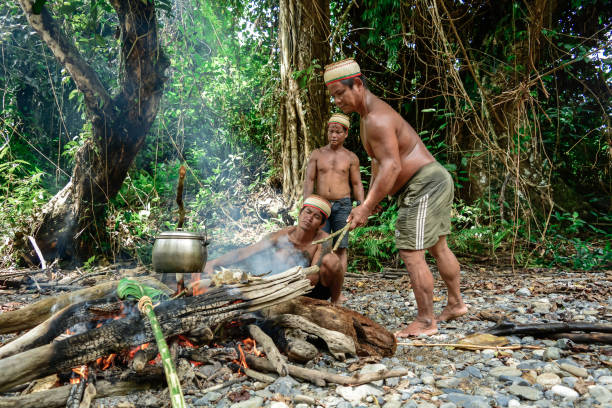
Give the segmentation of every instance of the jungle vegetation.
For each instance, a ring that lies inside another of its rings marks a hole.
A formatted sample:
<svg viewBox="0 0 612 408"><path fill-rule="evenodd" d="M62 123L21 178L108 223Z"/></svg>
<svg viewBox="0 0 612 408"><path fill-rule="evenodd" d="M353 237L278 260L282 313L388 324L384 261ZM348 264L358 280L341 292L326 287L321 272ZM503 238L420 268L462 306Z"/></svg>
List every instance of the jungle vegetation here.
<svg viewBox="0 0 612 408"><path fill-rule="evenodd" d="M149 264L152 241L161 230L174 228L176 221L175 191L180 164L187 166L186 202L189 229L210 231L219 249L254 223L273 229L284 225L299 200L305 164L311 151L325 144L325 120L334 109L322 81L323 67L331 61L353 56L360 64L372 91L393 106L417 131L434 156L451 172L455 181L456 196L450 245L464 259L516 266L550 266L587 270L609 268L612 262L612 181L611 80L612 3L608 0L495 0L356 0L228 0L14 0L0 3L0 193L0 267L38 262L26 237L33 236L49 260L86 263L132 259ZM393 242L395 203L390 198L383 203L383 212L351 235L350 268L356 272L400 265ZM366 192L370 162L359 141L357 114L345 145L359 155ZM273 210L270 204L272 196L283 196L282 206Z"/></svg>

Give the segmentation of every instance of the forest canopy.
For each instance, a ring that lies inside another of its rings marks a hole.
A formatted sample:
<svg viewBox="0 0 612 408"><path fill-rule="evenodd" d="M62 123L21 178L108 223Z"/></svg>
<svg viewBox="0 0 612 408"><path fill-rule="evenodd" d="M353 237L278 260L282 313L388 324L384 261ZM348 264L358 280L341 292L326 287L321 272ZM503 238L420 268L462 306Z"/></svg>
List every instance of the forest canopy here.
<svg viewBox="0 0 612 408"><path fill-rule="evenodd" d="M586 270L609 267L612 260L612 186L611 79L612 3L604 0L558 2L542 0L517 1L381 0L336 1L314 0L217 1L191 0L87 0L43 1L19 0L0 3L1 90L0 139L0 248L2 268L18 263L38 263L26 238L33 235L49 257L82 262L134 258L149 264L152 240L162 230L175 228L178 166L188 167L185 202L190 230L208 230L218 248L235 244L249 224L264 224L268 230L283 226L300 197L306 162L311 151L325 144L325 120L335 109L321 79L324 65L349 56L357 59L372 91L391 105L416 129L426 146L452 174L456 189L450 245L457 254L477 260L525 265L551 265ZM392 235L397 210L393 198L383 202L383 212L351 235L350 269L366 272L399 263ZM357 114L345 145L359 156L366 192L371 168L359 139Z"/></svg>

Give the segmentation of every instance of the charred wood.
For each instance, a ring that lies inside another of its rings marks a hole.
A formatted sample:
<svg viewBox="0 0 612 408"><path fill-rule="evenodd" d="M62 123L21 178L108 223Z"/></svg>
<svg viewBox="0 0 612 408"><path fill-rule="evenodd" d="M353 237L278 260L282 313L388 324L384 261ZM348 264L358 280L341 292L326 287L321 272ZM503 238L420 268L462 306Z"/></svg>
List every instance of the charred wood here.
<svg viewBox="0 0 612 408"><path fill-rule="evenodd" d="M608 333L557 333L550 336L551 339L560 339L565 338L577 343L591 344L596 343L612 344L612 334Z"/></svg>
<svg viewBox="0 0 612 408"><path fill-rule="evenodd" d="M545 323L523 324L518 324L508 321L503 321L486 332L495 335L516 335L540 337L546 337L558 333L567 333L575 331L589 332L612 333L612 324L602 324L573 322L559 323Z"/></svg>
<svg viewBox="0 0 612 408"><path fill-rule="evenodd" d="M24 382L95 360L100 357L153 341L154 337L149 322L144 320L133 307L125 318L114 320L102 326L55 343L29 350L0 360L0 371L4 374L0 380L0 391L4 391ZM163 302L155 308L158 320L166 337L186 333L203 326L210 327L234 318L243 313L287 301L306 292L310 287L309 280L305 279L303 272L299 268L282 274L279 285L270 285L268 280L263 279L260 289L258 284L215 288L203 295Z"/></svg>
<svg viewBox="0 0 612 408"><path fill-rule="evenodd" d="M87 288L53 297L43 299L35 303L16 310L0 314L0 334L10 333L32 328L48 319L56 311L75 303L103 298L109 296L115 292L117 287L118 281L112 281L100 284L93 287ZM134 279L144 284L155 287L162 290L167 290L167 287L157 280L150 277L140 277Z"/></svg>

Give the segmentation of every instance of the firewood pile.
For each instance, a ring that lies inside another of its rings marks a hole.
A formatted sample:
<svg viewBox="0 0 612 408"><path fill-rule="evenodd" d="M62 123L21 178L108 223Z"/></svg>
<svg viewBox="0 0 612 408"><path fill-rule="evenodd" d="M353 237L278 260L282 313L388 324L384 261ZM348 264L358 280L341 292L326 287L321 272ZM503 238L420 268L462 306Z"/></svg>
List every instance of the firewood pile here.
<svg viewBox="0 0 612 408"><path fill-rule="evenodd" d="M215 280L214 285L199 295L168 298L172 291L153 276L142 270L131 278L166 295L166 300L155 304L153 309L167 343L184 394L200 394L223 388L249 377L265 383L273 381L275 377L289 375L320 386L328 384L355 385L406 374L405 370L392 370L349 376L303 367L322 353L329 353L339 361L351 356L392 356L397 344L392 333L363 315L327 302L304 297L311 287L306 275L313 272L312 268L295 267L277 275L254 278L243 274L233 280L226 275ZM30 275L14 271L0 275L4 294L21 290L26 282L36 292L45 287L52 295L30 304L0 313L0 358L0 407L88 407L94 399L128 394L145 389L164 389L167 385L150 322L140 314L134 301L120 299L117 295L118 280L109 278L113 271L109 268L106 272L80 277L62 285L54 283L50 271L44 271L50 279L39 278L34 285ZM225 368L216 372L230 375L204 375L196 369L201 364L212 364ZM88 280L93 285L75 290L77 280L81 283ZM73 290L59 294L53 284ZM11 332L20 334L10 338Z"/></svg>

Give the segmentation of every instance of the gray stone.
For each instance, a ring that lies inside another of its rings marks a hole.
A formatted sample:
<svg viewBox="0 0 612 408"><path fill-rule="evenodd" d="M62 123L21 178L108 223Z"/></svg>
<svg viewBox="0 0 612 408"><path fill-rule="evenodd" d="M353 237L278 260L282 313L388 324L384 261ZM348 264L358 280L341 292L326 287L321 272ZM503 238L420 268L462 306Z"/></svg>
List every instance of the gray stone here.
<svg viewBox="0 0 612 408"><path fill-rule="evenodd" d="M500 366L501 367L496 367L492 368L489 372L491 376L499 377L503 375L508 376L520 376L522 373L522 371L514 367Z"/></svg>
<svg viewBox="0 0 612 408"><path fill-rule="evenodd" d="M499 381L504 381L507 383L512 384L523 385L527 386L531 385L528 381L521 377L516 376L512 376L502 375L498 377Z"/></svg>
<svg viewBox="0 0 612 408"><path fill-rule="evenodd" d="M489 408L489 402L487 398L480 396L474 396L461 393L450 393L446 395L446 399L460 407L472 407L476 408L485 407Z"/></svg>
<svg viewBox="0 0 612 408"><path fill-rule="evenodd" d="M517 296L522 296L526 297L531 296L531 292L528 288L524 287L515 292Z"/></svg>
<svg viewBox="0 0 612 408"><path fill-rule="evenodd" d="M200 406L210 405L214 402L222 398L222 394L213 391L209 392L202 397L195 400L194 399L193 405Z"/></svg>
<svg viewBox="0 0 612 408"><path fill-rule="evenodd" d="M366 384L356 387L348 387L340 386L336 387L336 393L343 398L348 401L355 402L359 402L363 400L369 396L382 396L383 392L379 389L375 387L368 384Z"/></svg>
<svg viewBox="0 0 612 408"><path fill-rule="evenodd" d="M600 369L595 369L593 372L593 377L596 379L603 376L609 376L610 374L610 369L606 368L598 368Z"/></svg>
<svg viewBox="0 0 612 408"><path fill-rule="evenodd" d="M391 387L395 387L399 384L400 378L398 377L393 377L383 380L385 381L385 385Z"/></svg>
<svg viewBox="0 0 612 408"><path fill-rule="evenodd" d="M481 352L481 357L482 355L483 359L488 359L492 358L496 355L496 351L491 349L486 349Z"/></svg>
<svg viewBox="0 0 612 408"><path fill-rule="evenodd" d="M290 408L284 402L276 401L272 401L270 404L269 408Z"/></svg>
<svg viewBox="0 0 612 408"><path fill-rule="evenodd" d="M230 408L258 408L262 406L263 406L264 399L260 396L256 396L248 400L239 402L231 405Z"/></svg>
<svg viewBox="0 0 612 408"><path fill-rule="evenodd" d="M436 381L435 384L437 388L454 388L460 384L462 380L460 379L462 378L451 377L453 378L449 378L441 379Z"/></svg>
<svg viewBox="0 0 612 408"><path fill-rule="evenodd" d="M566 338L562 338L564 339L558 339L557 342L557 347L563 350L565 350L569 348L570 340Z"/></svg>
<svg viewBox="0 0 612 408"><path fill-rule="evenodd" d="M561 358L561 351L559 348L555 347L549 347L544 351L543 358L545 360L557 360Z"/></svg>
<svg viewBox="0 0 612 408"><path fill-rule="evenodd" d="M418 404L413 400L411 400L403 404L401 408L418 408Z"/></svg>
<svg viewBox="0 0 612 408"><path fill-rule="evenodd" d="M612 384L612 376L605 375L607 376L601 376L597 378L597 382L604 385L608 384Z"/></svg>
<svg viewBox="0 0 612 408"><path fill-rule="evenodd" d="M309 405L305 403L300 403L295 405L295 408L309 408ZM351 407L352 408L352 404Z"/></svg>
<svg viewBox="0 0 612 408"><path fill-rule="evenodd" d="M383 364L366 364L359 372L359 374L365 374L374 373L382 370L386 370L387 368L388 367ZM374 385L378 386L382 386L383 384L383 380L378 380L371 383L375 384Z"/></svg>
<svg viewBox="0 0 612 408"><path fill-rule="evenodd" d="M279 377L272 383L265 388L273 394L280 394L284 396L292 396L298 393L298 389L300 385L296 380L289 376Z"/></svg>
<svg viewBox="0 0 612 408"><path fill-rule="evenodd" d="M516 385L512 385L506 389L507 391L514 395L515 395L523 399L534 401L538 400L538 399L542 398L542 392L535 387Z"/></svg>
<svg viewBox="0 0 612 408"><path fill-rule="evenodd" d="M385 403L382 406L382 408L400 408L402 404L401 403L400 401L389 401Z"/></svg>
<svg viewBox="0 0 612 408"><path fill-rule="evenodd" d="M585 368L566 363L560 363L560 368L577 377L586 377L588 376L588 372Z"/></svg>
<svg viewBox="0 0 612 408"><path fill-rule="evenodd" d="M433 404L428 402L422 402L417 405L418 408L437 408L436 405Z"/></svg>
<svg viewBox="0 0 612 408"><path fill-rule="evenodd" d="M350 402L342 400L334 407L339 408L353 408L353 404L350 403Z"/></svg>
<svg viewBox="0 0 612 408"><path fill-rule="evenodd" d="M433 385L435 382L434 376L430 374L426 374L422 376L421 375L421 379L423 383L424 384L429 385Z"/></svg>
<svg viewBox="0 0 612 408"><path fill-rule="evenodd" d="M563 377L561 380L561 382L571 388L573 388L575 387L578 380L576 377Z"/></svg>
<svg viewBox="0 0 612 408"><path fill-rule="evenodd" d="M561 383L561 378L557 375L553 373L548 372L540 375L536 378L536 383L541 385L543 387L548 389L555 385L557 385Z"/></svg>
<svg viewBox="0 0 612 408"><path fill-rule="evenodd" d="M612 401L612 394L609 390L602 386L598 385L588 386L588 391L591 397L593 397L597 402L601 404L606 403Z"/></svg>
<svg viewBox="0 0 612 408"><path fill-rule="evenodd" d="M495 397L495 401L498 406L505 407L509 406L510 402L511 401L515 401L506 395L498 395Z"/></svg>
<svg viewBox="0 0 612 408"><path fill-rule="evenodd" d="M440 405L439 408L457 408L457 405L451 402L445 402Z"/></svg>
<svg viewBox="0 0 612 408"><path fill-rule="evenodd" d="M556 385L552 387L550 391L555 395L561 396L561 397L569 399L574 399L578 398L579 394L574 390L568 387L566 387L562 385Z"/></svg>
<svg viewBox="0 0 612 408"><path fill-rule="evenodd" d="M465 368L464 372L470 373L468 374L471 376L477 378L482 379L483 377L482 373L476 367L472 366L469 366Z"/></svg>

